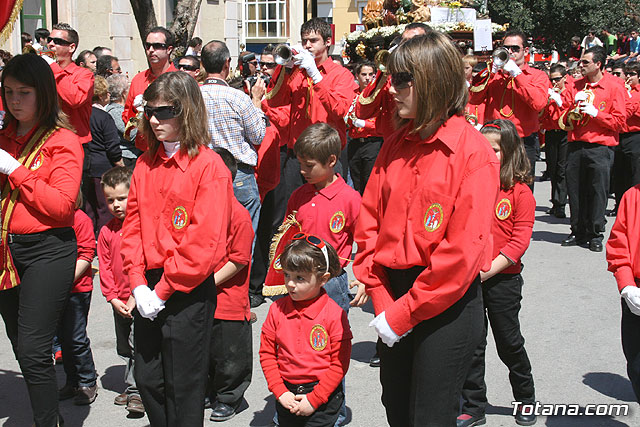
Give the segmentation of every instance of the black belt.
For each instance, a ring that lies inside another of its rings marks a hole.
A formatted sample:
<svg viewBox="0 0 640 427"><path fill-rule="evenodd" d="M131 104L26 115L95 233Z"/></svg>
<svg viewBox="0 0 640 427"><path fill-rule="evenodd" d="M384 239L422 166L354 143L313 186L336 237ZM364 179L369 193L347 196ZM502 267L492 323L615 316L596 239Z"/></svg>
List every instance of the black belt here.
<svg viewBox="0 0 640 427"><path fill-rule="evenodd" d="M351 138L351 141L356 142L364 143L369 142L378 142L383 140L384 139L382 137L374 136L371 137Z"/></svg>
<svg viewBox="0 0 640 427"><path fill-rule="evenodd" d="M41 232L26 234L13 234L9 233L8 237L8 241L10 244L15 243L28 243L39 242L45 240L49 236L56 236L63 235L70 232L73 233L73 229L70 227L63 227L61 228L54 228L46 230Z"/></svg>
<svg viewBox="0 0 640 427"><path fill-rule="evenodd" d="M295 394L307 394L312 392L314 388L318 383L318 381L302 384L293 384L286 381L284 381L284 383L288 390Z"/></svg>

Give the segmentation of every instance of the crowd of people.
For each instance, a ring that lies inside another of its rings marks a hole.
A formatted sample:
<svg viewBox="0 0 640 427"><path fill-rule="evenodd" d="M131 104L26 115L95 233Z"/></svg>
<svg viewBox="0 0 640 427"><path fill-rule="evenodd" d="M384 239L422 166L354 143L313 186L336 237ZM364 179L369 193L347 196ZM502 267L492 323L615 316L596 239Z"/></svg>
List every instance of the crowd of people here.
<svg viewBox="0 0 640 427"><path fill-rule="evenodd" d="M607 258L622 297L622 337L630 380L640 400L640 294L639 227L636 218L640 200L640 92L637 33L574 38L569 60L549 66L528 65L529 37L518 30L507 31L500 46L509 58L464 56L448 36L420 23L409 24L383 64L362 62L345 67L341 58L330 58L331 26L317 17L300 26L301 45L290 47L292 59L282 57L282 48L268 45L261 53L241 52L235 73L229 49L223 41L191 39L187 55L172 59L175 37L164 27L151 28L143 41L149 68L128 79L113 52L103 47L76 52L80 35L65 23L23 37L24 53L11 57L2 51L0 157L2 230L1 237L0 313L24 377L37 427L63 425L57 400L72 399L76 405L93 404L100 390L86 325L93 286L92 264L97 254L100 289L113 310L117 354L126 360L125 390L113 400L132 414L146 414L152 426L202 426L205 407L211 407L210 421L227 421L234 416L252 379L252 309L273 299L262 327L259 359L270 392L276 397L275 426L339 426L347 419L345 377L352 353L348 309L371 302L376 315L370 323L379 338L370 364L380 367L381 397L390 426L472 426L484 424L487 401L484 373L487 329L490 324L500 359L507 367L515 401L523 402L514 415L518 425L535 425L537 414L523 409L536 403L533 376L518 318L522 296L522 258L531 240L536 202L532 193L540 147L544 145L552 204L548 214L564 219L569 203L570 233L561 246L583 246L594 252L603 252L608 194L615 192L617 217L607 246ZM59 341L66 382L58 387L52 359ZM355 279L350 282L345 268L352 262Z"/></svg>

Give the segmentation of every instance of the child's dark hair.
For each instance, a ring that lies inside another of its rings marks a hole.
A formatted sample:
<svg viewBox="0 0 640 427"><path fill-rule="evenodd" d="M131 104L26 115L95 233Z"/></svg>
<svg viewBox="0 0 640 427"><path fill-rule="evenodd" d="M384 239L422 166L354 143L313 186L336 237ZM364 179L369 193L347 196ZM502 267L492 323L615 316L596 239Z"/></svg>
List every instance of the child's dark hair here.
<svg viewBox="0 0 640 427"><path fill-rule="evenodd" d="M499 119L490 121L484 124L481 130L481 134L498 134L500 138L501 161L500 174L501 189L507 190L513 187L517 181L525 184L529 184L534 181L530 174L530 163L525 151L523 143L517 132L515 125L511 121Z"/></svg>
<svg viewBox="0 0 640 427"><path fill-rule="evenodd" d="M294 150L296 155L304 158L318 161L324 165L328 163L331 155L335 156L337 160L340 156L342 148L341 140L337 131L332 127L325 123L316 123L306 128L300 135L294 145Z"/></svg>
<svg viewBox="0 0 640 427"><path fill-rule="evenodd" d="M287 244L280 258L280 262L283 270L296 271L308 273L313 273L320 278L327 270L326 261L321 249L311 244L304 239L293 240ZM327 250L329 261L329 266L328 270L331 277L335 277L341 274L342 270L337 252L330 244L325 241L325 245Z"/></svg>
<svg viewBox="0 0 640 427"><path fill-rule="evenodd" d="M121 184L125 184L129 188L133 171L126 167L120 166L116 166L109 170L104 173L101 178L101 185L103 188L108 186L109 187L114 188Z"/></svg>
<svg viewBox="0 0 640 427"><path fill-rule="evenodd" d="M231 172L232 180L235 179L237 172L237 162L233 155L227 149L220 147L214 147L213 150L215 152L221 157L224 163Z"/></svg>

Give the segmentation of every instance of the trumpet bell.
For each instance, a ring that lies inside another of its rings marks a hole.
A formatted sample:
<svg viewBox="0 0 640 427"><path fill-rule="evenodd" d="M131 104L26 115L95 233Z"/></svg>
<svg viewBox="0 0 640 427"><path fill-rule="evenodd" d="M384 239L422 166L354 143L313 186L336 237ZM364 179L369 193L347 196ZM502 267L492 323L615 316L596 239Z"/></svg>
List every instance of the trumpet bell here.
<svg viewBox="0 0 640 427"><path fill-rule="evenodd" d="M500 48L495 49L492 54L493 63L499 68L503 68L505 64L509 61L510 57L510 54L508 50L502 47L498 47Z"/></svg>
<svg viewBox="0 0 640 427"><path fill-rule="evenodd" d="M376 53L376 54L374 58L375 63L377 67L381 72L385 73L387 70L387 65L390 54L391 53L387 50L381 50Z"/></svg>
<svg viewBox="0 0 640 427"><path fill-rule="evenodd" d="M285 44L279 44L274 48L273 53L275 62L280 65L284 65L291 61L293 56L293 51L289 45Z"/></svg>

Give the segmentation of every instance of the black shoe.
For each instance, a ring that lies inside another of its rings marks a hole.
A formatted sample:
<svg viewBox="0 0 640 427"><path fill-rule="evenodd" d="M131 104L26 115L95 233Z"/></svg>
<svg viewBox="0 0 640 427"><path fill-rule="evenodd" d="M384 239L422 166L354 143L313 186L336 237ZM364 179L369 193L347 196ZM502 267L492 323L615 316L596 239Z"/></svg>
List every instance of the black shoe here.
<svg viewBox="0 0 640 427"><path fill-rule="evenodd" d="M593 239L589 242L589 249L594 252L602 252L603 250L603 245L601 240L597 238Z"/></svg>
<svg viewBox="0 0 640 427"><path fill-rule="evenodd" d="M212 411L209 419L215 422L219 422L226 421L232 418L236 415L236 409L233 407L224 403L218 402Z"/></svg>
<svg viewBox="0 0 640 427"><path fill-rule="evenodd" d="M486 418L484 415L478 416L472 416L468 414L462 414L457 418L456 423L456 427L469 427L482 425L486 424Z"/></svg>
<svg viewBox="0 0 640 427"><path fill-rule="evenodd" d="M97 384L92 386L83 386L79 387L76 395L74 399L74 405L88 405L92 403L96 400L97 394Z"/></svg>
<svg viewBox="0 0 640 427"><path fill-rule="evenodd" d="M67 384L64 387L58 390L58 399L62 401L62 400L66 400L75 397L78 391L78 387L73 385Z"/></svg>
<svg viewBox="0 0 640 427"><path fill-rule="evenodd" d="M252 294L249 296L250 300L250 308L254 308L258 307L265 302L265 300L264 296L257 294Z"/></svg>
<svg viewBox="0 0 640 427"><path fill-rule="evenodd" d="M554 207L552 207L548 209L545 212L546 214L551 215L555 215L556 211L556 208Z"/></svg>
<svg viewBox="0 0 640 427"><path fill-rule="evenodd" d="M561 209L557 208L553 214L556 218L563 219L567 218L567 216L563 209Z"/></svg>
<svg viewBox="0 0 640 427"><path fill-rule="evenodd" d="M535 414L525 415L520 411L518 411L515 416L516 425L517 424L523 426L530 426L536 424L537 420L537 416Z"/></svg>
<svg viewBox="0 0 640 427"><path fill-rule="evenodd" d="M371 359L370 358L369 365L372 367L380 367L380 358L377 352L376 353Z"/></svg>
<svg viewBox="0 0 640 427"><path fill-rule="evenodd" d="M576 237L573 233L561 242L561 246L574 246L581 245L585 243L586 243L584 239Z"/></svg>

